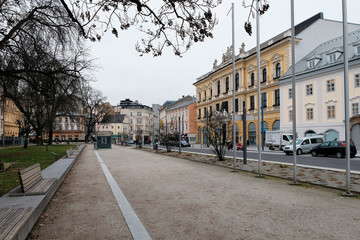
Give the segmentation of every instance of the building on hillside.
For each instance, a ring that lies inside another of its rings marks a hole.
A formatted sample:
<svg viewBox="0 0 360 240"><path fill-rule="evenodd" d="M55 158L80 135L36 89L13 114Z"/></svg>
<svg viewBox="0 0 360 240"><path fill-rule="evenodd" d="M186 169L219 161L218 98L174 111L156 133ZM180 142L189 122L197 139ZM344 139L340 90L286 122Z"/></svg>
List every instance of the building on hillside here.
<svg viewBox="0 0 360 240"><path fill-rule="evenodd" d="M98 132L111 132L111 136L113 144L114 143L118 143L126 141L129 137L130 132L129 131L129 121L128 117L124 114L115 113L110 115L105 115L100 123L99 122L98 128Z"/></svg>
<svg viewBox="0 0 360 240"><path fill-rule="evenodd" d="M235 109L236 119L240 119L244 111L246 111L247 117L246 125L247 129L247 136L250 144L255 144L259 142L257 138L258 112L257 105L257 88L261 87L261 94L264 120L263 124L264 130L278 130L280 127L280 93L279 80L286 72L289 68L291 64L291 30L289 29L264 42L260 46L260 76L257 76L257 63L256 48L245 51L244 43L235 59L235 104L232 99L233 92L232 75L232 52L230 47L223 56L220 65L215 61L211 71L198 78L195 83L197 104L196 108L197 118L197 143L204 143L204 135L207 114L216 111L225 111L231 115L233 111L233 104L235 105ZM322 12L295 26L296 42L296 59L300 59L320 43L332 38L342 34L342 23L336 21L324 19ZM235 126L236 138L236 142L243 142L243 121L237 120ZM360 25L356 24L349 24L349 29L352 30L360 29ZM260 86L256 86L258 77L260 78ZM245 104L245 110L242 105ZM231 121L228 125L232 125Z"/></svg>
<svg viewBox="0 0 360 240"><path fill-rule="evenodd" d="M85 132L84 134L85 129L84 125L85 117L84 115L76 113L71 113L67 114L63 113L58 113L54 123L53 134L53 138L55 142L74 141L84 141L85 139Z"/></svg>
<svg viewBox="0 0 360 240"><path fill-rule="evenodd" d="M321 44L295 64L296 98L296 112L297 132L299 137L317 134L324 134L325 140L335 140L333 139L345 140L345 131L344 84L344 59L343 36L325 42ZM359 113L360 99L360 30L348 34L349 79L349 105L351 137L360 150L360 117ZM293 111L292 108L292 77L291 68L280 80L281 118L281 124L280 126L282 130L292 130Z"/></svg>
<svg viewBox="0 0 360 240"><path fill-rule="evenodd" d="M181 130L181 134L183 139L193 144L196 140L196 113L195 108L196 104L196 100L194 97L187 95L189 96L184 96L178 100L171 103L167 105L161 109L160 114L162 116L161 120L162 124L162 132L163 136L171 134L179 134L179 127ZM178 121L180 117L180 122Z"/></svg>
<svg viewBox="0 0 360 240"><path fill-rule="evenodd" d="M126 100L121 100L119 105L114 107L116 113L123 114L127 116L129 120L129 139L136 140L140 140L145 143L150 142L153 135L153 126L154 116L152 108L142 104L137 101L133 101L129 99L124 99Z"/></svg>

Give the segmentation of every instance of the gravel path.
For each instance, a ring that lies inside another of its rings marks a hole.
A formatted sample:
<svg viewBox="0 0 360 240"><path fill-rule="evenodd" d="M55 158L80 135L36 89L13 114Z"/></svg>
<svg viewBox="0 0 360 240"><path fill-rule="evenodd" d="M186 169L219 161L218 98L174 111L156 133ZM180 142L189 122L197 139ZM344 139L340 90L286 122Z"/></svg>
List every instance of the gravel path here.
<svg viewBox="0 0 360 240"><path fill-rule="evenodd" d="M138 216L153 239L360 239L360 199L339 197L338 191L314 187L306 187L290 186L288 181L272 178L258 179L253 174L244 172L232 173L229 169L187 160L180 159L118 146L114 146L112 150L97 150ZM38 239L132 239L129 232L99 164L96 160L94 150L88 145L69 176L47 208L31 234Z"/></svg>

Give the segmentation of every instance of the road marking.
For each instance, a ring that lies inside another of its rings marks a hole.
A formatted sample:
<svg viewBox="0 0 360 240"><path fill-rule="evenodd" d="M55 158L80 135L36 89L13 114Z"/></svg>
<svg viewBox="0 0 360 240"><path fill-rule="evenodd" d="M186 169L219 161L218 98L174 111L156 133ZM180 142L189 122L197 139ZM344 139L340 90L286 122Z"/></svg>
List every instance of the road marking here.
<svg viewBox="0 0 360 240"><path fill-rule="evenodd" d="M123 215L125 219L131 233L134 239L135 240L151 240L150 236L138 217L118 185L109 171L107 167L100 156L96 150L95 151L96 155L99 162L110 186L118 204Z"/></svg>

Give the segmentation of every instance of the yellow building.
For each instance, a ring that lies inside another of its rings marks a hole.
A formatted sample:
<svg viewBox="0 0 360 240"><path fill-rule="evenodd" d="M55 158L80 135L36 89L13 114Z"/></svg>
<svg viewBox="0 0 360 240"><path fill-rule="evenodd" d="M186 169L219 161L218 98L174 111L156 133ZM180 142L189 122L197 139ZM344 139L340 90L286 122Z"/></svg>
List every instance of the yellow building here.
<svg viewBox="0 0 360 240"><path fill-rule="evenodd" d="M258 86L256 47L246 52L244 43L238 55L235 56L235 96L236 142L243 142L243 123L241 116L245 110L247 115L246 127L247 129L247 138L250 144L255 144L259 142L257 138L258 118L257 87L261 88L261 96L263 100L263 105L264 131L280 130L280 94L279 79L289 68L291 64L291 31L287 30L262 43L260 47L260 86ZM212 70L206 74L198 78L194 85L196 87L197 137L197 143L205 144L207 140L205 127L206 123L206 114L224 110L231 115L233 111L232 56L231 48L228 48L227 52L223 54L221 64L217 66L217 60L215 60ZM318 44L328 39L332 35L341 34L342 28L342 23L330 20L323 19L323 14L320 13L295 26L296 48L296 59L300 59L314 48ZM231 134L228 134L228 140L231 140ZM246 104L245 109L243 108L244 100ZM351 29L357 26L349 26ZM229 125L231 128L232 124L230 121Z"/></svg>
<svg viewBox="0 0 360 240"><path fill-rule="evenodd" d="M3 129L5 138L6 137L12 137L10 136L18 137L19 135L19 123L22 119L22 114L11 99L5 98L4 103L4 129Z"/></svg>

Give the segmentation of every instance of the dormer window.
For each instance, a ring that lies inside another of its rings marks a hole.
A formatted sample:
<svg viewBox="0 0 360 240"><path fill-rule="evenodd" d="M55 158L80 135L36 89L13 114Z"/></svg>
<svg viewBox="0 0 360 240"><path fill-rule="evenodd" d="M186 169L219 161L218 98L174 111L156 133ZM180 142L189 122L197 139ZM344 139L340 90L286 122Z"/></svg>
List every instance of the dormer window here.
<svg viewBox="0 0 360 240"><path fill-rule="evenodd" d="M360 45L356 46L356 49L357 55L360 55Z"/></svg>
<svg viewBox="0 0 360 240"><path fill-rule="evenodd" d="M329 57L329 62L332 63L336 61L336 53L332 53L334 54L330 54Z"/></svg>
<svg viewBox="0 0 360 240"><path fill-rule="evenodd" d="M308 62L308 67L311 68L315 68L315 60L312 60Z"/></svg>
<svg viewBox="0 0 360 240"><path fill-rule="evenodd" d="M331 50L332 51L327 52L328 60L329 63L333 63L337 61L337 60L340 56L342 53L342 49L340 48L335 48Z"/></svg>

